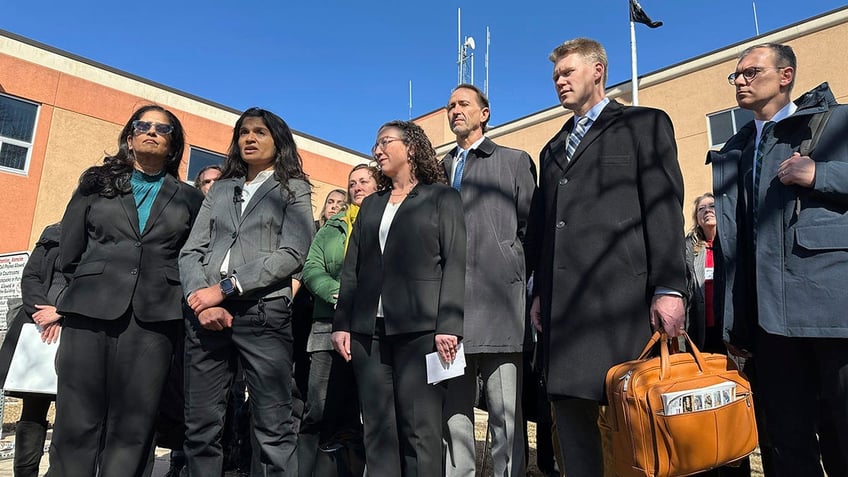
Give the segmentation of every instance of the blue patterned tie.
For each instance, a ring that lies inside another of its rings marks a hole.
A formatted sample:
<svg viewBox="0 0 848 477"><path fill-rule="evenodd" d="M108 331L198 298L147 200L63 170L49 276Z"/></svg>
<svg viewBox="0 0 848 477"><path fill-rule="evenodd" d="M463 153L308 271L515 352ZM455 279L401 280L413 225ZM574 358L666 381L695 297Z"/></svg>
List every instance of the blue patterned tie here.
<svg viewBox="0 0 848 477"><path fill-rule="evenodd" d="M754 238L756 239L758 218L759 185L762 171L763 159L768 143L772 136L771 133L776 122L769 121L764 124L758 144L753 166L754 168L754 178L752 195L753 195L752 221Z"/></svg>
<svg viewBox="0 0 848 477"><path fill-rule="evenodd" d="M589 118L586 115L577 119L574 129L569 136L566 146L566 158L569 163L580 142L588 129Z"/></svg>
<svg viewBox="0 0 848 477"><path fill-rule="evenodd" d="M461 182L466 158L468 150L463 150L460 155L457 162L452 183L452 187L458 191L461 189Z"/></svg>

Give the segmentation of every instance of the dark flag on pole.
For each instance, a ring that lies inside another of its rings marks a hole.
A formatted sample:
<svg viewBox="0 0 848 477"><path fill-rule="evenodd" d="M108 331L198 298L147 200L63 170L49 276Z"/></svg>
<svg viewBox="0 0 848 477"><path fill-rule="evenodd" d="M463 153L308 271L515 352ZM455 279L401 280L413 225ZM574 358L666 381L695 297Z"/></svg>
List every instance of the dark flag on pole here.
<svg viewBox="0 0 848 477"><path fill-rule="evenodd" d="M652 21L644 11L640 5L637 0L630 0L630 20L637 23L641 23L646 25L650 28L657 28L663 25L663 22L659 21Z"/></svg>

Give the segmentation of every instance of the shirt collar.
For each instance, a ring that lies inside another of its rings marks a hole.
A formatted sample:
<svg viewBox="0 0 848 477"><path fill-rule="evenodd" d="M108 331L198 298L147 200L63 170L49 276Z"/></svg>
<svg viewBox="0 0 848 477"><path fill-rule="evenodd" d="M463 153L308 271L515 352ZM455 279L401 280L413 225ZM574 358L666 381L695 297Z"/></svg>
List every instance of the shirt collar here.
<svg viewBox="0 0 848 477"><path fill-rule="evenodd" d="M585 115L593 123L595 122L602 111L608 105L610 101L608 97L604 97L604 98L589 110ZM576 115L575 115L575 122L581 117Z"/></svg>
<svg viewBox="0 0 848 477"><path fill-rule="evenodd" d="M755 124L757 129L757 138L762 134L762 130L765 123L771 121L776 123L781 121L789 117L794 114L797 110L797 105L793 102L790 101L782 108L769 120L755 120Z"/></svg>
<svg viewBox="0 0 848 477"><path fill-rule="evenodd" d="M478 148L486 138L485 134L484 136L481 136L478 140L471 144L467 150L468 151ZM467 151L463 149L457 144L457 150L456 157L460 157L463 151Z"/></svg>

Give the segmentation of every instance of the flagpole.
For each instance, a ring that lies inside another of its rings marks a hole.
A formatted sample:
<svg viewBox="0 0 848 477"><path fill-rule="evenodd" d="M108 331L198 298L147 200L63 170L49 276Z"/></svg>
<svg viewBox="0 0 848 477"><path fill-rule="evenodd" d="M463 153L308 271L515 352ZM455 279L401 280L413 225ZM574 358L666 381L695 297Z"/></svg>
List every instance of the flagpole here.
<svg viewBox="0 0 848 477"><path fill-rule="evenodd" d="M636 38L634 21L631 18L630 25L631 53L632 95L632 106L639 106L638 93L638 83Z"/></svg>

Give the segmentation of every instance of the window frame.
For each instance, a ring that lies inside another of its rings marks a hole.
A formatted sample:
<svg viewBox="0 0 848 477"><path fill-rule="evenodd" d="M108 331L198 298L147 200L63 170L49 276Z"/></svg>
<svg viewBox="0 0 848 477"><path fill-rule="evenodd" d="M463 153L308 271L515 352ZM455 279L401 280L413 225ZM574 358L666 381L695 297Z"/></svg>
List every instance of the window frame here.
<svg viewBox="0 0 848 477"><path fill-rule="evenodd" d="M745 110L738 106L730 108L707 114L705 117L707 125L707 132L708 146L710 150L713 150L722 148L728 139L739 132L740 128L748 122L741 124L736 124L736 111ZM713 134L711 120L710 119L724 114L729 114L731 122L732 135L720 143L713 143ZM751 115L753 120L753 112L749 112Z"/></svg>
<svg viewBox="0 0 848 477"><path fill-rule="evenodd" d="M194 181L197 174L192 175L190 174L191 164L191 159L192 151L197 150L204 153L216 156L220 156L222 161L218 164L222 169L228 155L217 152L201 147L189 144L189 152L188 157L186 163L186 175L185 182L192 185L194 184Z"/></svg>
<svg viewBox="0 0 848 477"><path fill-rule="evenodd" d="M4 143L20 147L26 148L27 152L23 168L19 169L0 164L0 172L2 172L24 176L28 176L29 168L31 163L33 150L37 139L38 127L42 104L5 93L0 92L0 96L6 97L12 100L32 105L36 107L35 115L32 126L32 138L30 143L23 141L0 135L0 149Z"/></svg>

